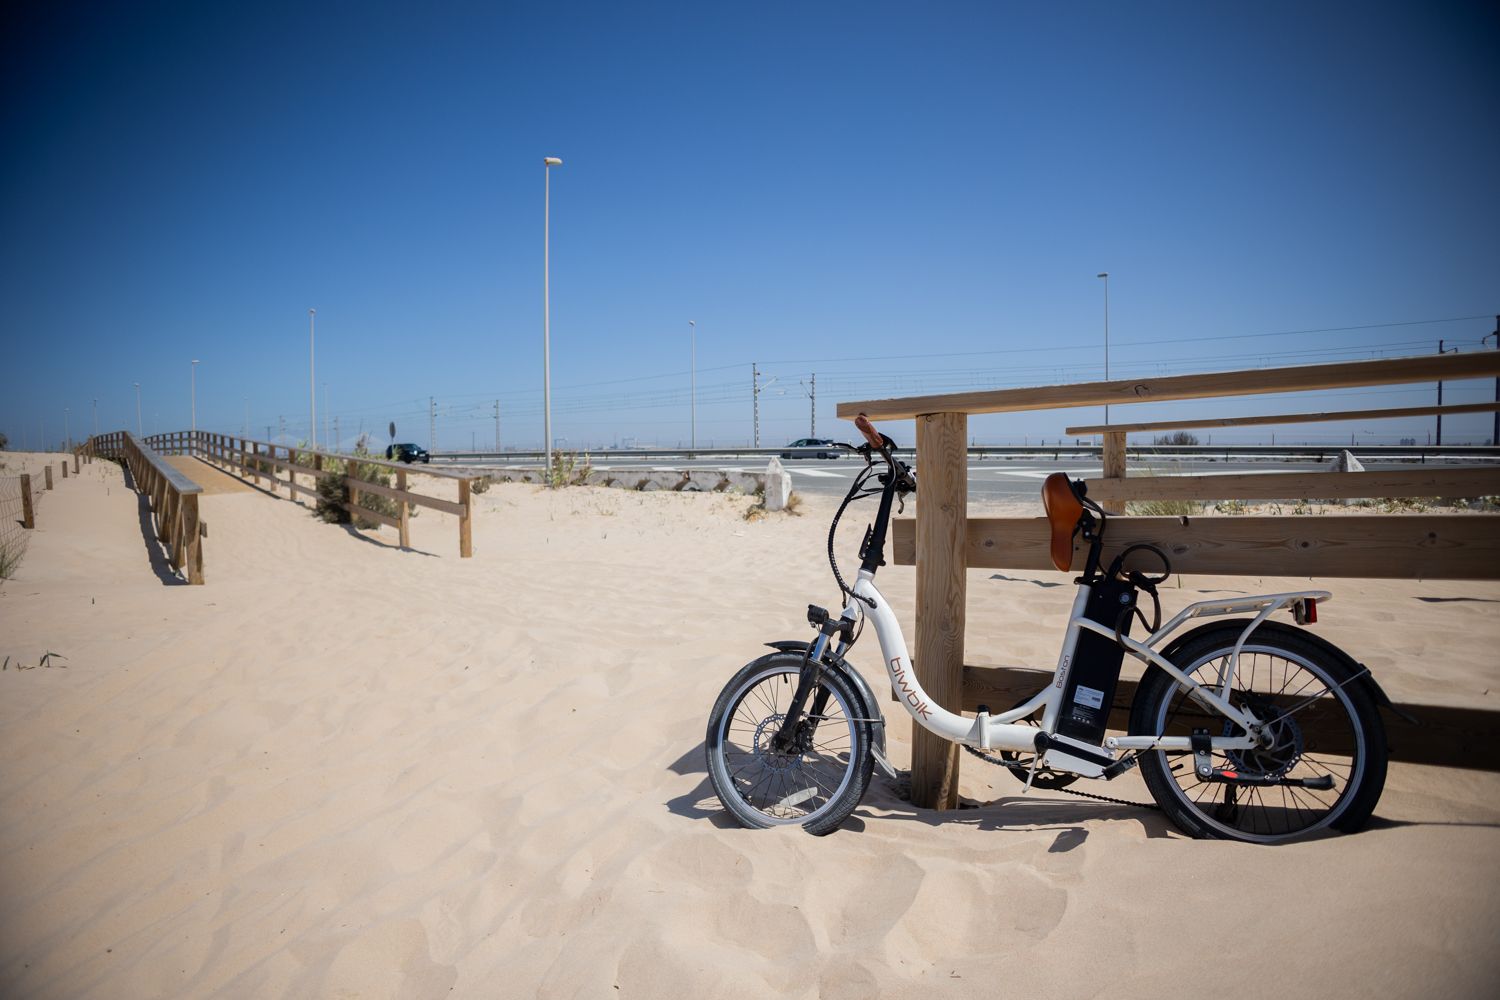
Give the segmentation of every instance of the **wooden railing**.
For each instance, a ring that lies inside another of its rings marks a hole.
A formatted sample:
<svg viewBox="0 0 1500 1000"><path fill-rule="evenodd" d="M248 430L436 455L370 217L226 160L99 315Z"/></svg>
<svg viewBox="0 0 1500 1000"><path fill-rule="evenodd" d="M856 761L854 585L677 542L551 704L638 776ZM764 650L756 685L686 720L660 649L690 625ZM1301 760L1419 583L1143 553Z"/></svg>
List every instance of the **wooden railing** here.
<svg viewBox="0 0 1500 1000"><path fill-rule="evenodd" d="M162 435L162 447L180 449L179 453L193 454L259 484L263 478L272 493L284 488L292 499L300 493L317 501L317 479L340 474L349 491L349 500L343 505L352 515L397 528L400 547L409 548L411 507L424 507L452 514L458 517L460 557L472 558L473 474L422 467L421 474L457 481L457 502L412 491L408 483L409 466L373 458L339 454L203 431ZM364 466L391 469L397 482L394 488L360 478L356 473ZM387 497L398 502L397 516L370 509L359 502L363 494ZM312 479L312 486L297 481L298 474Z"/></svg>
<svg viewBox="0 0 1500 1000"><path fill-rule="evenodd" d="M189 455L208 461L260 485L262 481L274 494L284 488L291 499L300 494L317 502L317 479L339 474L348 488L350 500L342 504L351 515L397 528L400 547L409 548L411 507L423 507L453 514L458 518L460 556L472 558L473 473L423 467L421 474L457 482L457 502L416 492L408 488L409 465L370 457L346 455L204 431L178 431L150 436L140 443L157 455ZM93 437L80 449L82 454L124 458L131 435L123 431ZM359 504L362 494L385 496L397 502L398 514L394 516ZM358 477L360 467L387 468L395 474L395 488ZM298 474L312 479L312 485L297 481Z"/></svg>
<svg viewBox="0 0 1500 1000"><path fill-rule="evenodd" d="M155 518L156 536L167 548L170 565L174 571L184 571L189 584L204 584L202 534L198 497L202 488L166 462L161 454L127 431L92 438L83 448L91 455L121 459L129 469L137 490L146 496Z"/></svg>
<svg viewBox="0 0 1500 1000"><path fill-rule="evenodd" d="M924 688L938 703L953 709L976 703L967 689L1009 690L1015 686L1014 669L965 667L966 568L1050 569L1047 520L1040 518L967 518L967 415L1236 396L1500 376L1500 351L1165 377L840 403L837 416L849 420L861 412L876 420L916 418L918 497L915 519L898 519L893 526L894 561L916 567L916 639L912 659ZM1115 517L1106 533L1105 560L1132 544L1145 541L1167 551L1177 572L1279 576L1500 579L1500 532L1492 515L1357 515L1333 517ZM1492 468L1384 472L1127 478L1126 437L1129 430L1221 424L1178 421L1168 423L1074 427L1068 433L1103 433L1103 478L1088 481L1089 495L1117 514L1132 499L1188 498L1202 500L1493 495L1500 492L1500 474ZM914 725L912 783L915 804L952 809L958 801L958 747ZM1463 408L1411 407L1383 414L1356 411L1359 419L1492 409L1488 403ZM1288 414L1297 421L1351 419L1351 413ZM1271 418L1228 418L1237 426ZM1143 558L1141 569L1153 573L1156 567ZM1081 542L1073 559L1080 564Z"/></svg>

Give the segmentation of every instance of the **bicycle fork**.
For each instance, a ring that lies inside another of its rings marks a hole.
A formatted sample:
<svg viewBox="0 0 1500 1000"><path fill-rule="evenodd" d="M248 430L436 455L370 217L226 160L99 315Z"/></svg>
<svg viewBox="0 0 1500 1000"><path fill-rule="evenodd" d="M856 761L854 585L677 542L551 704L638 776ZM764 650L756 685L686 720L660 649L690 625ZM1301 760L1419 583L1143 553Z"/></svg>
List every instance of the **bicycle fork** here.
<svg viewBox="0 0 1500 1000"><path fill-rule="evenodd" d="M830 694L829 689L817 683L823 657L832 638L837 635L847 644L852 639L853 619L832 618L824 608L808 605L808 622L819 629L818 638L805 650L797 687L782 723L769 744L774 752L782 754L802 754L809 749L818 724L822 719ZM816 695L811 693L816 685ZM807 704L811 695L812 705Z"/></svg>

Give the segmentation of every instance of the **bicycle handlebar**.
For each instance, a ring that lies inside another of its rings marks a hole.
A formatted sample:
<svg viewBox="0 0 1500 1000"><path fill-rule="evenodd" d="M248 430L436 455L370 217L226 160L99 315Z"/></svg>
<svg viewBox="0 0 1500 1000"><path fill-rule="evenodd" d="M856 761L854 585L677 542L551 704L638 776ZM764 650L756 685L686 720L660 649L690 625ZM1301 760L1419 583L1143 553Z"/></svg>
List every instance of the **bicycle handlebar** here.
<svg viewBox="0 0 1500 1000"><path fill-rule="evenodd" d="M862 434L873 449L879 451L884 449L885 443L881 434L876 430L865 414L859 413L854 420L855 426Z"/></svg>

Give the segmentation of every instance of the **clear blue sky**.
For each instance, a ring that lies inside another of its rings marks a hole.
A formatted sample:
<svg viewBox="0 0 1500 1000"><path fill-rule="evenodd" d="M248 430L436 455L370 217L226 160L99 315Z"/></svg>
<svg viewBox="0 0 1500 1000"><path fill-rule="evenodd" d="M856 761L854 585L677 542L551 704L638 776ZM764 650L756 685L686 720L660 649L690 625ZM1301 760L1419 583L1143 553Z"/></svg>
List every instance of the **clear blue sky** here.
<svg viewBox="0 0 1500 1000"><path fill-rule="evenodd" d="M191 358L198 358L198 426L238 432L246 418L259 438L284 415L288 436L308 436L307 308L317 308L319 415L338 415L344 444L361 428L428 443L427 397L437 397L439 447L493 443L492 400L500 399L504 444L541 445L542 156L563 157L552 184L553 433L571 448L630 440L668 444L688 439L689 323L696 320L699 441L746 442L751 434L751 362L775 380L760 397L763 444L806 435L811 414L801 383L817 372L819 433L849 435L832 417L837 400L1102 377L1103 271L1110 277L1110 370L1115 376L1434 352L1439 338L1474 351L1500 311L1500 15L1493 3L1021 4L982 3L510 4L64 4L7 4L0 35L5 155L0 158L0 428L16 445L61 439L66 405L75 438L90 427L95 397L101 430L134 427L137 380L147 432L189 425ZM973 419L979 441L1037 439L1101 415L1081 410ZM1419 404L1433 390L1407 387L1319 401L1354 407ZM1445 439L1483 441L1488 416L1445 420ZM1240 401L1233 414L1308 407L1307 397ZM1381 440L1428 433L1425 420L1363 427ZM1489 399L1491 383L1449 385L1445 402ZM1131 418L1196 415L1195 403L1128 410ZM1343 425L1308 428L1305 437L1348 436Z"/></svg>

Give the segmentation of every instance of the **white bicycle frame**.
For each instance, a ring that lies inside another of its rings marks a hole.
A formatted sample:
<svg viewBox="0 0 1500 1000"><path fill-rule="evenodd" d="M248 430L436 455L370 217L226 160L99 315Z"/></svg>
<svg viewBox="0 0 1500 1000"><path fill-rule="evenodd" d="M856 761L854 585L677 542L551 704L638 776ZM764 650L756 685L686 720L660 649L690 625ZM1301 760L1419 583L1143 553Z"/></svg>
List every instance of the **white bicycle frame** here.
<svg viewBox="0 0 1500 1000"><path fill-rule="evenodd" d="M1093 777L1102 776L1105 766L1087 757L1115 759L1114 751L1158 749L1187 751L1192 749L1188 737L1148 736L1108 736L1101 747L1056 735L1058 715L1081 629L1088 629L1114 640L1115 630L1083 617L1091 587L1080 584L1053 679L1047 687L1014 709L998 714L981 713L972 719L938 706L923 690L915 672L898 618L873 583L873 572L860 570L843 617L853 621L861 609L874 624L893 691L908 712L923 727L945 739L982 750L1036 751L1038 727L1016 723L1042 709L1040 732L1048 733L1051 748L1039 763ZM1141 641L1122 635L1120 641L1128 653L1167 672L1200 703L1238 725L1243 736L1212 736L1213 749L1250 749L1259 745L1254 735L1263 720L1229 702L1241 650L1253 631L1275 611L1310 600L1324 603L1331 598L1330 592L1309 590L1193 603ZM1190 618L1257 612L1240 636L1229 662L1211 687L1188 676L1153 648ZM1074 747L1086 757L1066 752Z"/></svg>

